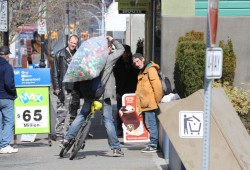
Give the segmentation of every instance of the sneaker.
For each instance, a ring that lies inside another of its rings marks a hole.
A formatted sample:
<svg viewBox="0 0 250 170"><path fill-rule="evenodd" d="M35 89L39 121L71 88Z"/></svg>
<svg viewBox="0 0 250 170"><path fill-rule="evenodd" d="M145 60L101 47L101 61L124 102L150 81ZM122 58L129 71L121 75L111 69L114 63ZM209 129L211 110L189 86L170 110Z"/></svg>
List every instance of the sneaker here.
<svg viewBox="0 0 250 170"><path fill-rule="evenodd" d="M64 148L68 145L69 141L65 139L63 140L62 141L59 145L59 147Z"/></svg>
<svg viewBox="0 0 250 170"><path fill-rule="evenodd" d="M9 145L5 147L0 149L0 154L14 153L17 153L18 151L18 149L16 148L14 148Z"/></svg>
<svg viewBox="0 0 250 170"><path fill-rule="evenodd" d="M59 144L63 143L64 139L62 136L57 136L56 138L56 142Z"/></svg>
<svg viewBox="0 0 250 170"><path fill-rule="evenodd" d="M64 138L61 136L57 136L56 139L56 141L63 141Z"/></svg>
<svg viewBox="0 0 250 170"><path fill-rule="evenodd" d="M114 149L113 152L113 157L120 157L124 156L124 153L120 150L122 149Z"/></svg>
<svg viewBox="0 0 250 170"><path fill-rule="evenodd" d="M51 136L51 140L56 141L56 137L57 138L55 134L54 134L52 135Z"/></svg>
<svg viewBox="0 0 250 170"><path fill-rule="evenodd" d="M157 152L157 148L154 148L150 146L148 146L140 151L143 153L152 153Z"/></svg>

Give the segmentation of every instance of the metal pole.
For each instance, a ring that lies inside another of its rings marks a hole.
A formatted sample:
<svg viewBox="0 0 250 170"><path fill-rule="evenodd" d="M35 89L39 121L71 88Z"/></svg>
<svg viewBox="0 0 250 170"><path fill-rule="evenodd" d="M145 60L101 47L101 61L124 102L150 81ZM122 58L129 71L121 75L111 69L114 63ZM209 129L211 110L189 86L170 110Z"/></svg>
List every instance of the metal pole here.
<svg viewBox="0 0 250 170"><path fill-rule="evenodd" d="M152 40L152 60L155 61L155 38L156 24L156 20L155 22L156 18L156 1L154 0L151 2L153 3L152 6L152 36L151 34L152 38L151 36Z"/></svg>
<svg viewBox="0 0 250 170"><path fill-rule="evenodd" d="M105 33L105 17L106 7L105 2L106 1L102 0L102 36L106 36Z"/></svg>
<svg viewBox="0 0 250 170"><path fill-rule="evenodd" d="M66 42L65 46L67 46L68 42L69 34L69 2L66 2L66 9L65 24L65 44Z"/></svg>
<svg viewBox="0 0 250 170"><path fill-rule="evenodd" d="M205 75L204 86L204 118L203 133L203 137L202 156L202 170L209 170L210 151L210 121L211 113L210 115L211 99L211 95L212 81L211 79L207 79ZM209 22L207 18L207 30L206 43L206 47L209 48L210 46L210 39Z"/></svg>
<svg viewBox="0 0 250 170"><path fill-rule="evenodd" d="M132 30L132 16L134 15L130 14L129 13L130 17L130 20L129 18L130 26L129 24L130 28L130 32L129 30L130 34L130 45L132 48L132 35L133 37Z"/></svg>
<svg viewBox="0 0 250 170"><path fill-rule="evenodd" d="M6 24L7 28L7 31L5 32L3 32L3 45L5 46L9 46L9 5L8 0L6 0L7 6L7 26Z"/></svg>
<svg viewBox="0 0 250 170"><path fill-rule="evenodd" d="M41 37L41 58L39 66L41 68L45 68L46 67L44 54L45 50L45 46L43 45L45 45L44 40L45 42L44 34L42 34Z"/></svg>
<svg viewBox="0 0 250 170"><path fill-rule="evenodd" d="M206 79L205 77L205 81L204 90L205 88L204 97L204 129L203 134L204 132L203 139L203 146L202 151L203 149L202 162L202 169L205 170L209 170L210 154L210 125L211 109L211 104L212 80L210 79Z"/></svg>
<svg viewBox="0 0 250 170"><path fill-rule="evenodd" d="M203 139L203 145L202 150L203 148L202 157L202 170L209 170L210 168L210 138L211 134L210 130L211 122L210 124L211 118L211 107L212 87L212 83L213 79L208 79L205 74L204 91L204 114ZM216 8L218 12L218 8L219 0L208 0L208 7L207 26L206 46L208 48L213 47L215 46L217 27L218 18L218 14L217 12L217 17L214 13L211 17L210 8ZM211 31L211 27L212 23L214 28ZM206 63L206 70L207 68L207 62ZM210 35L212 35L212 38L210 38ZM206 55L206 59L207 61L207 56Z"/></svg>
<svg viewBox="0 0 250 170"><path fill-rule="evenodd" d="M45 50L44 41L44 34L41 34L41 57L39 65L40 68L45 68L46 67L44 54ZM45 6L45 3L44 5L45 1L46 0L42 0L42 8L46 7ZM43 15L44 14L41 14L41 18ZM45 11L43 10L42 10L43 12Z"/></svg>
<svg viewBox="0 0 250 170"><path fill-rule="evenodd" d="M5 32L3 32L3 45L5 46L9 46L9 31Z"/></svg>
<svg viewBox="0 0 250 170"><path fill-rule="evenodd" d="M91 17L93 17L97 20L98 24L98 30L99 28L98 32L99 36L103 33L102 32L101 26L102 28L101 24L102 24L100 20L96 15L89 11L87 12L93 16Z"/></svg>

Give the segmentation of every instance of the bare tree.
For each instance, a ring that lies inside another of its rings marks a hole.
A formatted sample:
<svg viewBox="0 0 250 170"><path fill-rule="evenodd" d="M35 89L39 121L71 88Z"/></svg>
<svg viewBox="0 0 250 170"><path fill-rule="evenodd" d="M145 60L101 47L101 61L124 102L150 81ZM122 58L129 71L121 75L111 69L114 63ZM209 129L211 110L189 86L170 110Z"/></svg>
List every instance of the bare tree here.
<svg viewBox="0 0 250 170"><path fill-rule="evenodd" d="M58 35L64 35L65 27L66 2L69 3L69 23L75 25L76 33L81 35L81 32L85 32L88 31L90 25L92 24L100 25L101 16L101 12L102 6L104 1L102 0L45 0L9 0L9 39L10 43L15 41L14 37L16 33L17 28L21 28L26 25L33 25L36 27L38 19L44 14L46 13L45 19L46 19L47 30L48 36L48 41L51 37L50 36L53 32L57 32ZM111 0L105 0L105 5L110 4ZM44 1L46 4L46 8L45 6L41 8L41 3Z"/></svg>

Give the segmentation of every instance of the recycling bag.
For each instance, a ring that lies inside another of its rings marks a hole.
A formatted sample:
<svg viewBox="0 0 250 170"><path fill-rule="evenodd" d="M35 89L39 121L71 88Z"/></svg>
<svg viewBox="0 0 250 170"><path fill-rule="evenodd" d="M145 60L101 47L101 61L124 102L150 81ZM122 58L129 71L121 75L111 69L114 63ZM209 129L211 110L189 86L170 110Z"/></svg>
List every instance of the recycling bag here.
<svg viewBox="0 0 250 170"><path fill-rule="evenodd" d="M66 74L65 74L63 82L74 82L86 80L90 80L99 76L100 72L102 71L104 67L109 53L107 39L104 37L99 36L101 37L93 37L83 42L77 50L73 57L72 61L71 62L68 67Z"/></svg>

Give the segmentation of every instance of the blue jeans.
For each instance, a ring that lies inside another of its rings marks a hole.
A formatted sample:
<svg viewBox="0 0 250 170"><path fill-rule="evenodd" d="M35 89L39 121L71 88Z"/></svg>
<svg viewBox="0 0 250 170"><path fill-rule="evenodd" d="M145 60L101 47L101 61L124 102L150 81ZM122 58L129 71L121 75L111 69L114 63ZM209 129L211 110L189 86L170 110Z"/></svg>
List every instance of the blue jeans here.
<svg viewBox="0 0 250 170"><path fill-rule="evenodd" d="M105 99L103 105L103 115L104 119L103 119L108 136L108 142L111 149L119 149L120 147L120 143L117 137L114 121L112 113L112 107L110 99ZM84 103L82 107L81 111L71 125L66 135L65 134L65 139L68 140L72 139L72 138L76 137L77 134L80 128L87 116L90 112L90 110L92 102L85 100L84 99Z"/></svg>
<svg viewBox="0 0 250 170"><path fill-rule="evenodd" d="M84 100L84 102L82 108L80 112L72 123L68 130L68 131L65 136L65 139L68 140L72 139L72 138L76 137L76 136L82 125L87 116L90 112L92 101Z"/></svg>
<svg viewBox="0 0 250 170"><path fill-rule="evenodd" d="M105 126L108 137L108 143L111 149L119 149L120 147L120 141L119 141L117 136L116 129L112 112L112 109L111 100L108 98L104 100L103 107L103 119Z"/></svg>
<svg viewBox="0 0 250 170"><path fill-rule="evenodd" d="M158 125L156 119L156 115L155 110L151 110L153 111L147 111L143 112L143 114L145 125L148 131L149 131L150 137L150 141L148 145L152 147L157 148L158 144Z"/></svg>
<svg viewBox="0 0 250 170"><path fill-rule="evenodd" d="M14 101L9 99L0 99L0 148L3 148L10 144L10 143L12 139L13 130L14 126Z"/></svg>

